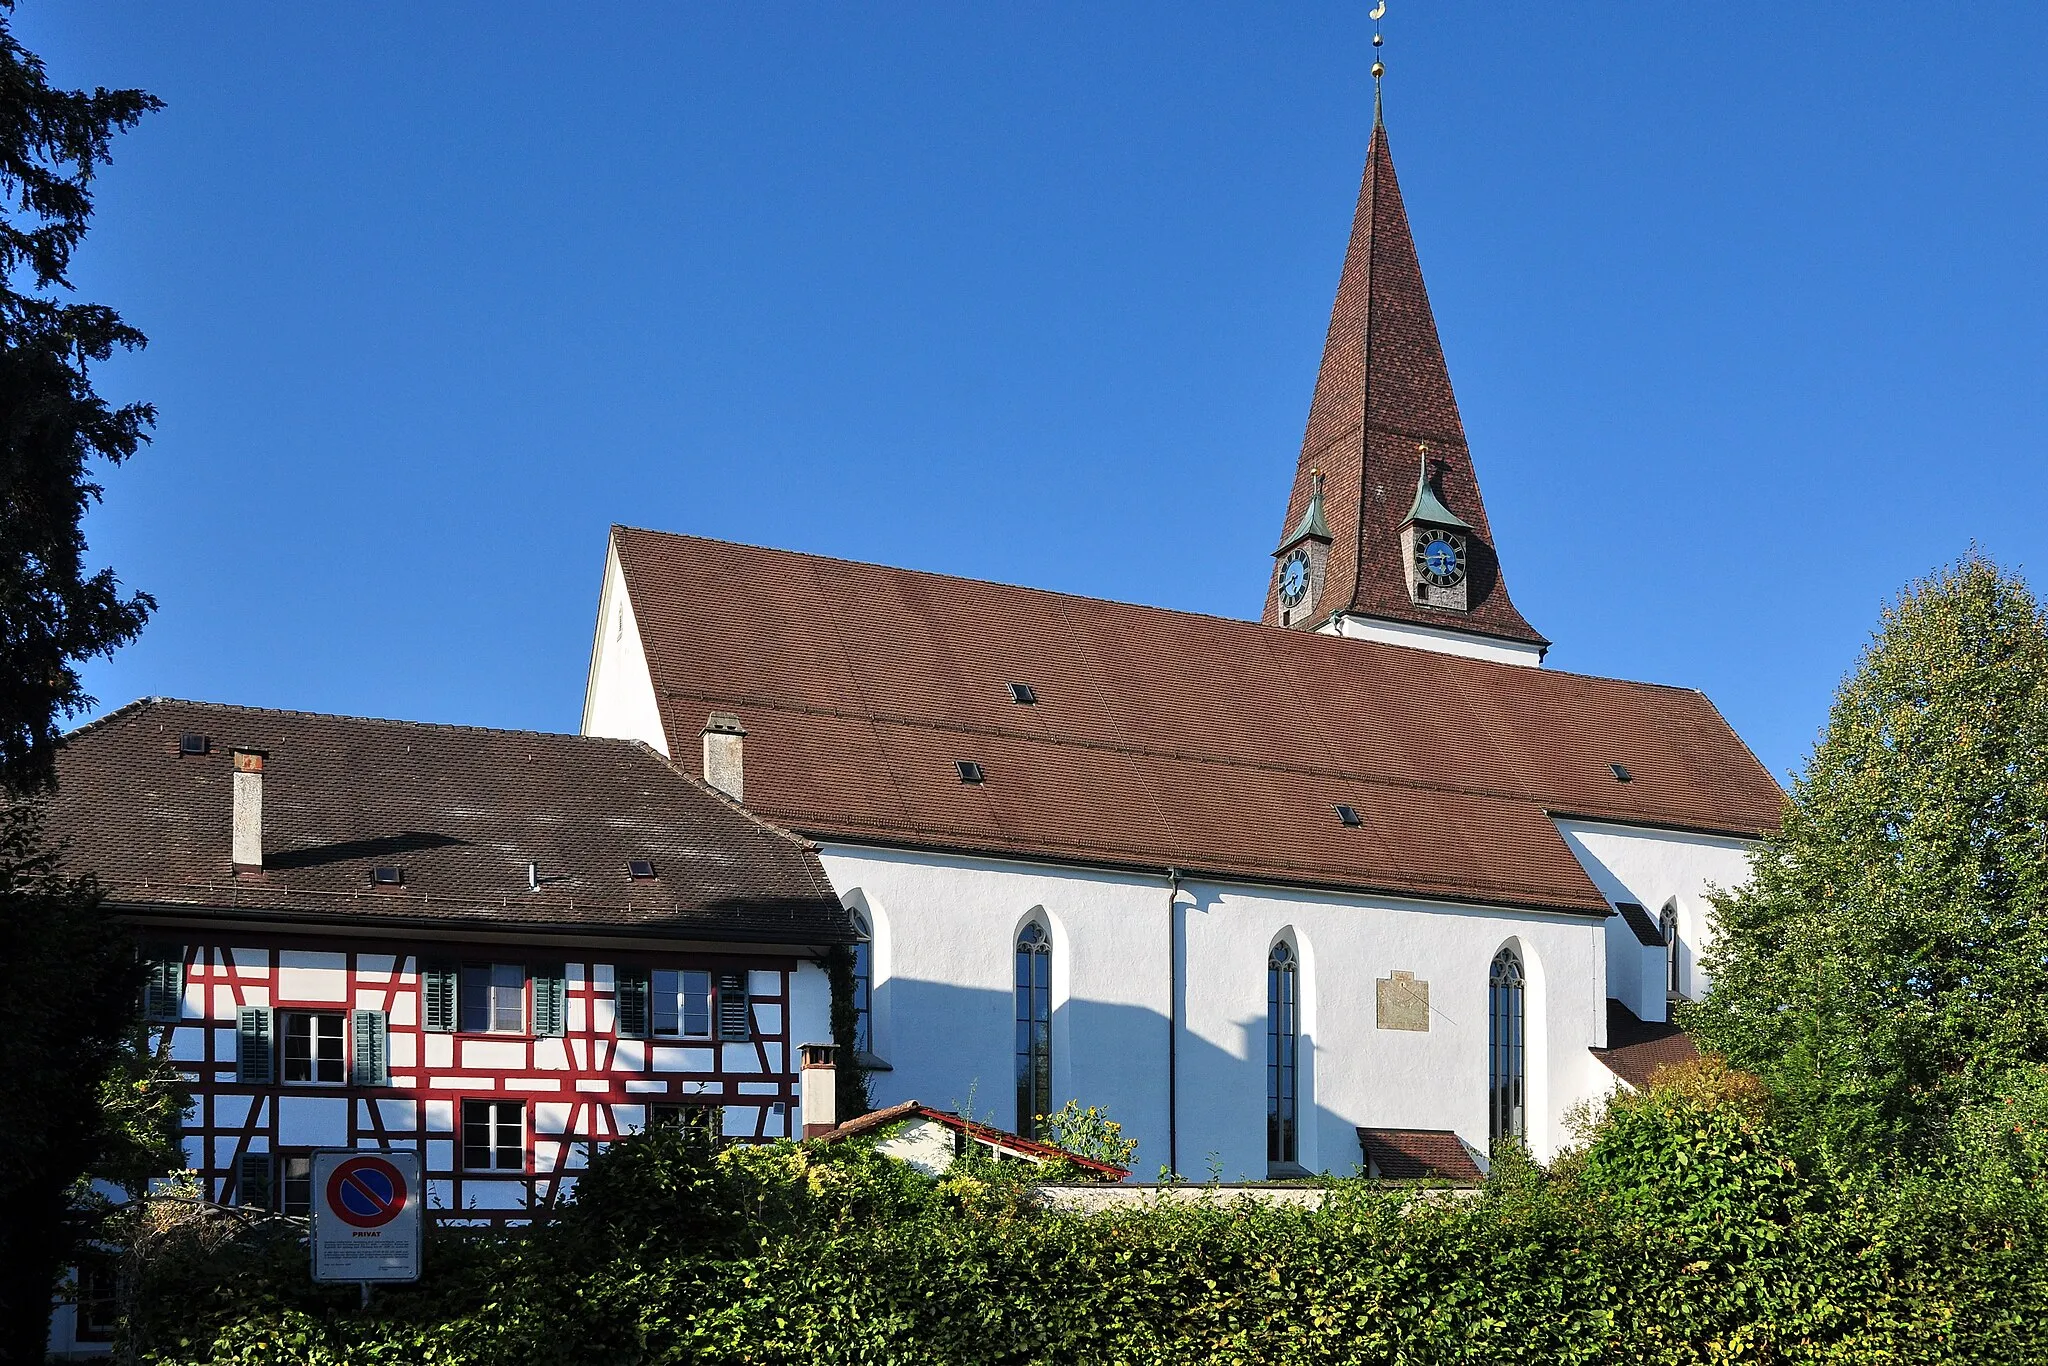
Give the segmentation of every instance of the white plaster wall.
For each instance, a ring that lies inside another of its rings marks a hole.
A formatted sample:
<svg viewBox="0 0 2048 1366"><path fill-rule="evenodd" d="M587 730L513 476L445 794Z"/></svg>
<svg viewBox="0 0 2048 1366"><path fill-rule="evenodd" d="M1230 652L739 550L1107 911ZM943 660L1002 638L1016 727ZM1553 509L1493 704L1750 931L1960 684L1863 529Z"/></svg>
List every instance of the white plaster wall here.
<svg viewBox="0 0 2048 1366"><path fill-rule="evenodd" d="M608 547L581 729L583 734L638 740L667 755L668 746L641 638L614 545Z"/></svg>
<svg viewBox="0 0 2048 1366"><path fill-rule="evenodd" d="M1681 973L1687 996L1698 1000L1711 986L1698 960L1712 946L1714 929L1707 894L1710 889L1735 889L1748 881L1750 842L1738 839L1560 818L1556 823L1566 843L1609 902L1632 901L1642 905L1654 921L1667 901L1677 904ZM1664 951L1641 945L1617 917L1610 924L1610 953L1635 952L1634 986L1637 1015L1647 1020L1662 1020L1665 1014ZM1618 986L1629 979L1624 970L1612 970Z"/></svg>
<svg viewBox="0 0 2048 1366"><path fill-rule="evenodd" d="M830 991L829 980L823 967L816 962L798 961L790 975L790 1042L793 1047L808 1043L829 1043L832 1039L830 1020ZM792 1066L797 1064L798 1059L791 1059Z"/></svg>
<svg viewBox="0 0 2048 1366"><path fill-rule="evenodd" d="M1340 614L1318 629L1318 633L1360 639L1500 663L1537 667L1543 663L1544 647L1450 630L1344 614Z"/></svg>
<svg viewBox="0 0 2048 1366"><path fill-rule="evenodd" d="M1359 1163L1358 1126L1452 1128L1477 1150L1486 1149L1487 974L1495 952L1514 941L1528 964L1530 1146L1545 1157L1566 1141L1564 1111L1604 1085L1586 1050L1605 1042L1605 926L1594 919L1196 881L1180 889L1179 1171L1194 1178L1261 1179L1265 1176L1266 957L1276 935L1290 934L1303 959L1301 1160L1309 1167L1348 1174ZM1104 1105L1141 1144L1133 1171L1148 1177L1167 1159L1167 893L1166 878L838 845L822 852L833 885L888 919L889 956L877 966L878 1052L894 1069L873 1077L877 1105L915 1099L949 1109L973 1092L979 1117L1014 1126L1013 937L1028 914L1041 911L1054 932L1054 1099ZM1430 1029L1424 1033L1376 1028L1374 981L1399 968L1430 984Z"/></svg>

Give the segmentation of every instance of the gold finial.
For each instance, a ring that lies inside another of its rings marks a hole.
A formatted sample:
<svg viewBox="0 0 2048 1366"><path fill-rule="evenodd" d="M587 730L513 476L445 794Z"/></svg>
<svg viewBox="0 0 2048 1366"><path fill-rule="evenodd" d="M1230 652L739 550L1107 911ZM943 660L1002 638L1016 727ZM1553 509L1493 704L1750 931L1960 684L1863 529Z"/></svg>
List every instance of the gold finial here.
<svg viewBox="0 0 2048 1366"><path fill-rule="evenodd" d="M1380 22L1386 13L1387 5L1386 0L1379 0L1376 6L1367 16L1374 22L1375 30L1372 39L1372 45L1375 50L1375 59L1371 68L1371 74L1375 81L1376 107L1378 102L1378 83L1384 74L1385 66L1378 56L1378 51L1383 45L1384 40L1380 28Z"/></svg>

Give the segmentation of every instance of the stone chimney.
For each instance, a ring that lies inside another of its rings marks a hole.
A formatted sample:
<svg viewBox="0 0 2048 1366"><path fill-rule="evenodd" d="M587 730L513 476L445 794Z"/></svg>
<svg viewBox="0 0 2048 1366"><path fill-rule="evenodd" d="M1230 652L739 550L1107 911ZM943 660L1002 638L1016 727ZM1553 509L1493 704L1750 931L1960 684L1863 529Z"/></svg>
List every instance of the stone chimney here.
<svg viewBox="0 0 2048 1366"><path fill-rule="evenodd" d="M708 717L702 732L704 782L739 802L744 802L744 780L743 747L745 731L738 717L727 713L713 713Z"/></svg>
<svg viewBox="0 0 2048 1366"><path fill-rule="evenodd" d="M802 1060L800 1083L802 1115L802 1137L807 1139L819 1136L837 1127L837 1119L835 1045L805 1042L799 1046Z"/></svg>
<svg viewBox="0 0 2048 1366"><path fill-rule="evenodd" d="M233 751L232 794L232 862L236 873L257 873L262 871L264 858L263 824L263 772L266 755L262 752L238 749Z"/></svg>

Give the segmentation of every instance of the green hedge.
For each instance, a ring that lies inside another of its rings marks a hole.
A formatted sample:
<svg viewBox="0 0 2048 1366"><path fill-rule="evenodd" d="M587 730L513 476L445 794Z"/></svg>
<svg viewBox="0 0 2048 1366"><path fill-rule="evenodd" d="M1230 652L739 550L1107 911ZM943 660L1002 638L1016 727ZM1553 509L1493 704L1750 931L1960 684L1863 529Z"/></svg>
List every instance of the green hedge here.
<svg viewBox="0 0 2048 1366"><path fill-rule="evenodd" d="M295 1243L252 1235L202 1254L157 1253L136 1328L145 1359L166 1362L1393 1362L2037 1362L2048 1359L2048 1229L2037 1185L1989 1192L1962 1178L1880 1183L1817 1179L1779 1148L1762 1104L1720 1094L1659 1093L1618 1108L1590 1147L1545 1171L1507 1161L1479 1199L1431 1199L1336 1182L1323 1209L1155 1204L1089 1217L1045 1211L1002 1173L981 1170L934 1183L858 1148L703 1149L687 1131L668 1130L618 1144L593 1168L566 1218L525 1237L437 1234L429 1250L430 1279L356 1310L354 1288L313 1289Z"/></svg>

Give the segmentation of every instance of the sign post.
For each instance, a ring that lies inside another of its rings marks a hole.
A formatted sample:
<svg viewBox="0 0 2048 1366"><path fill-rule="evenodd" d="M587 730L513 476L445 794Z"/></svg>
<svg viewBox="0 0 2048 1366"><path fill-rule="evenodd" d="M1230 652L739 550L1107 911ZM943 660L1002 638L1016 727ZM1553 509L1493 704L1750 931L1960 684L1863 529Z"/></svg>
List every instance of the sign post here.
<svg viewBox="0 0 2048 1366"><path fill-rule="evenodd" d="M415 1152L365 1152L348 1149L317 1150L312 1156L312 1276L315 1281L361 1282L366 1305L371 1282L416 1281L420 1275L424 1194L419 1155Z"/></svg>

